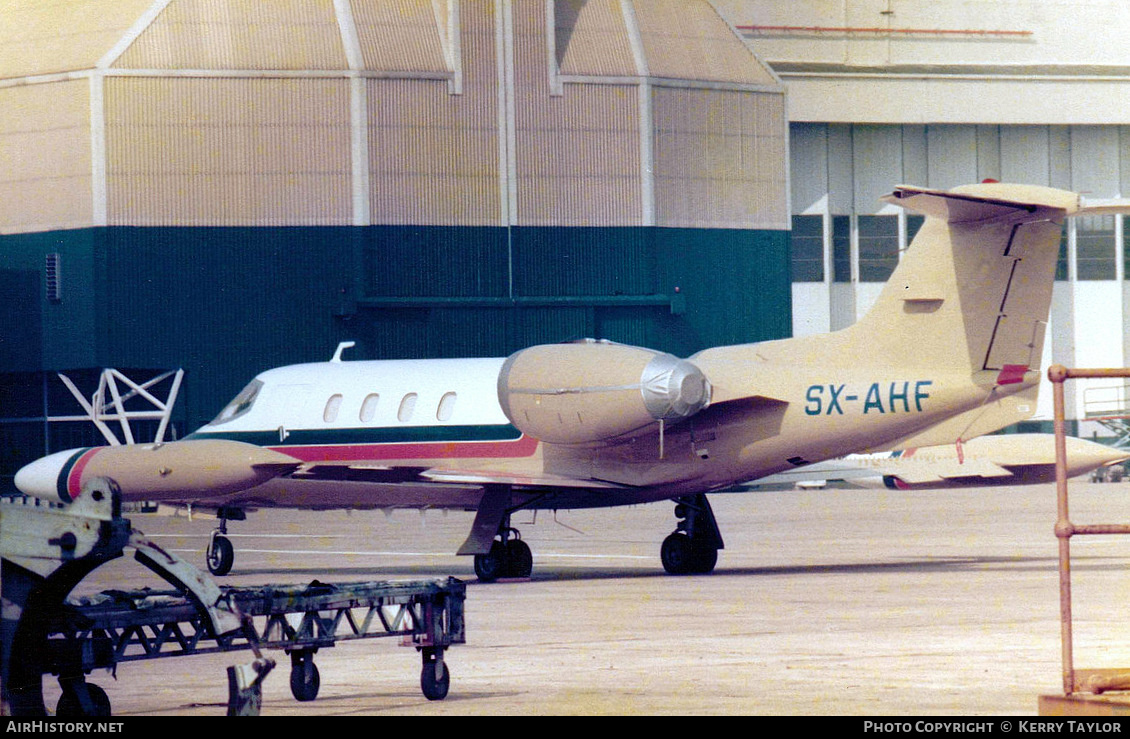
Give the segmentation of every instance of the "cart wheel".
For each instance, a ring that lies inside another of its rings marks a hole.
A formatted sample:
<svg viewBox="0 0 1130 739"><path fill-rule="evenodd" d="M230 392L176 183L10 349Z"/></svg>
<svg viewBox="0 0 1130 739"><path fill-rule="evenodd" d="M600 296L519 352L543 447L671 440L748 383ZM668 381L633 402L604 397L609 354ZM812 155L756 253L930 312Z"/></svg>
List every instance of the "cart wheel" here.
<svg viewBox="0 0 1130 739"><path fill-rule="evenodd" d="M292 660L292 670L290 680L291 690L295 699L302 702L313 701L317 696L320 686L320 676L319 671L313 660L311 654L303 657L297 657Z"/></svg>
<svg viewBox="0 0 1130 739"><path fill-rule="evenodd" d="M450 681L450 672L445 663L441 663L435 660L425 656L421 674L421 688L424 695L428 700L443 700L448 693Z"/></svg>
<svg viewBox="0 0 1130 739"><path fill-rule="evenodd" d="M90 712L84 711L75 687L71 686L64 687L56 708L56 716L65 718L86 717L111 717L111 705L108 696L104 690L95 684L91 683L85 683L87 691L92 707Z"/></svg>
<svg viewBox="0 0 1130 739"><path fill-rule="evenodd" d="M234 563L234 549L230 541L224 536L216 535L210 543L206 553L206 560L208 569L214 576L224 576L230 572Z"/></svg>

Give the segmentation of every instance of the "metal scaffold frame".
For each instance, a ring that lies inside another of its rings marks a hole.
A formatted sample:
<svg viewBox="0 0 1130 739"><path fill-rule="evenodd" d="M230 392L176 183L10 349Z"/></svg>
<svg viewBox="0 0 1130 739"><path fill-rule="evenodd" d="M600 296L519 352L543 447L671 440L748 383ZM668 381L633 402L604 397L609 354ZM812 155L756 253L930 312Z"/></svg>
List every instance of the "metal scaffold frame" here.
<svg viewBox="0 0 1130 739"><path fill-rule="evenodd" d="M1123 448L1130 446L1130 382L1117 385L1088 387L1084 389L1084 412L1086 420L1095 421L1116 435L1115 447Z"/></svg>
<svg viewBox="0 0 1130 739"><path fill-rule="evenodd" d="M111 715L108 694L85 677L95 669L115 670L120 662L241 650L253 651L253 662L228 667L229 715L258 715L262 700L261 683L276 663L262 654L265 648L281 649L291 657L291 693L300 701L315 700L321 684L314 653L342 641L380 637L399 637L401 645L415 648L421 655L420 689L428 700L442 700L447 694L451 678L443 654L449 646L465 643L464 614L465 583L455 578L424 581L398 581L221 588L211 578L148 539L121 515L121 492L112 479L94 478L70 504L48 508L0 504L0 596L5 603L0 616L0 715L46 716L42 676L57 675L62 692L55 716L63 717ZM96 568L123 555L126 549L134 550L134 558L177 589L167 592L113 590L75 601L66 598L76 585Z"/></svg>

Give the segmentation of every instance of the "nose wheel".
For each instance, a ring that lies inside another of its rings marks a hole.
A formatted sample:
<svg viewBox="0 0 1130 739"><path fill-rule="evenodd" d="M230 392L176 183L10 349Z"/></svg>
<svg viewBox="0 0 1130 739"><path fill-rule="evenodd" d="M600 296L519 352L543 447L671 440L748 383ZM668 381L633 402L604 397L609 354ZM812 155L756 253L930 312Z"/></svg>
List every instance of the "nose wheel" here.
<svg viewBox="0 0 1130 739"><path fill-rule="evenodd" d="M218 510L219 526L211 535L205 554L206 567L213 576L223 576L229 574L234 564L234 548L227 536L227 520L246 520L246 514L242 509L230 508L222 508Z"/></svg>
<svg viewBox="0 0 1130 739"><path fill-rule="evenodd" d="M229 539L221 534L220 531L214 531L210 540L206 553L206 562L209 572L216 576L223 576L229 574L234 563L234 548Z"/></svg>

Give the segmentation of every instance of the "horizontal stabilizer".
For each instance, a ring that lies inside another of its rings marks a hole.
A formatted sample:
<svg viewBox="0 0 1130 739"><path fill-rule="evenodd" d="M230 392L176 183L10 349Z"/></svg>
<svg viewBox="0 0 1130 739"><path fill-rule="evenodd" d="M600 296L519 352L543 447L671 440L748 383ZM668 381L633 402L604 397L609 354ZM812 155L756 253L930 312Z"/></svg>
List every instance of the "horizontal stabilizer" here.
<svg viewBox="0 0 1130 739"><path fill-rule="evenodd" d="M1080 207L1079 196L1073 193L1033 186L1001 186L1001 197L994 197L984 194L985 185L979 185L977 193L964 192L964 187L948 191L906 186L899 186L890 194L880 199L885 202L897 205L927 216L937 218L950 223L968 223L1016 215L1035 214L1044 209L1059 210L1061 216L1076 213Z"/></svg>
<svg viewBox="0 0 1130 739"><path fill-rule="evenodd" d="M949 460L928 460L918 464L912 463L901 466L894 472L901 481L908 484L923 484L934 483L946 480L957 480L975 478L1004 478L1013 477L1011 471L987 459L979 459L965 460L951 459Z"/></svg>
<svg viewBox="0 0 1130 739"><path fill-rule="evenodd" d="M1096 200L1083 199L1081 206L1073 213L1068 214L1075 216L1094 216L1120 214L1130 214L1130 199L1117 198L1113 199L1094 199Z"/></svg>

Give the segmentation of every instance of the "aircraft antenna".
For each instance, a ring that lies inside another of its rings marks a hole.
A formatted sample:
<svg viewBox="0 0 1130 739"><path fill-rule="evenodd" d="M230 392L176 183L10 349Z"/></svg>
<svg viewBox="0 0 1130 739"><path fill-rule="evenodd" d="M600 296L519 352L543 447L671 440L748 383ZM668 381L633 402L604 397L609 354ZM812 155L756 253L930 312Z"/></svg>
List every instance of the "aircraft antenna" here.
<svg viewBox="0 0 1130 739"><path fill-rule="evenodd" d="M331 360L329 361L336 363L342 362L342 355L345 349L351 348L355 346L355 341L344 341L339 343Z"/></svg>

